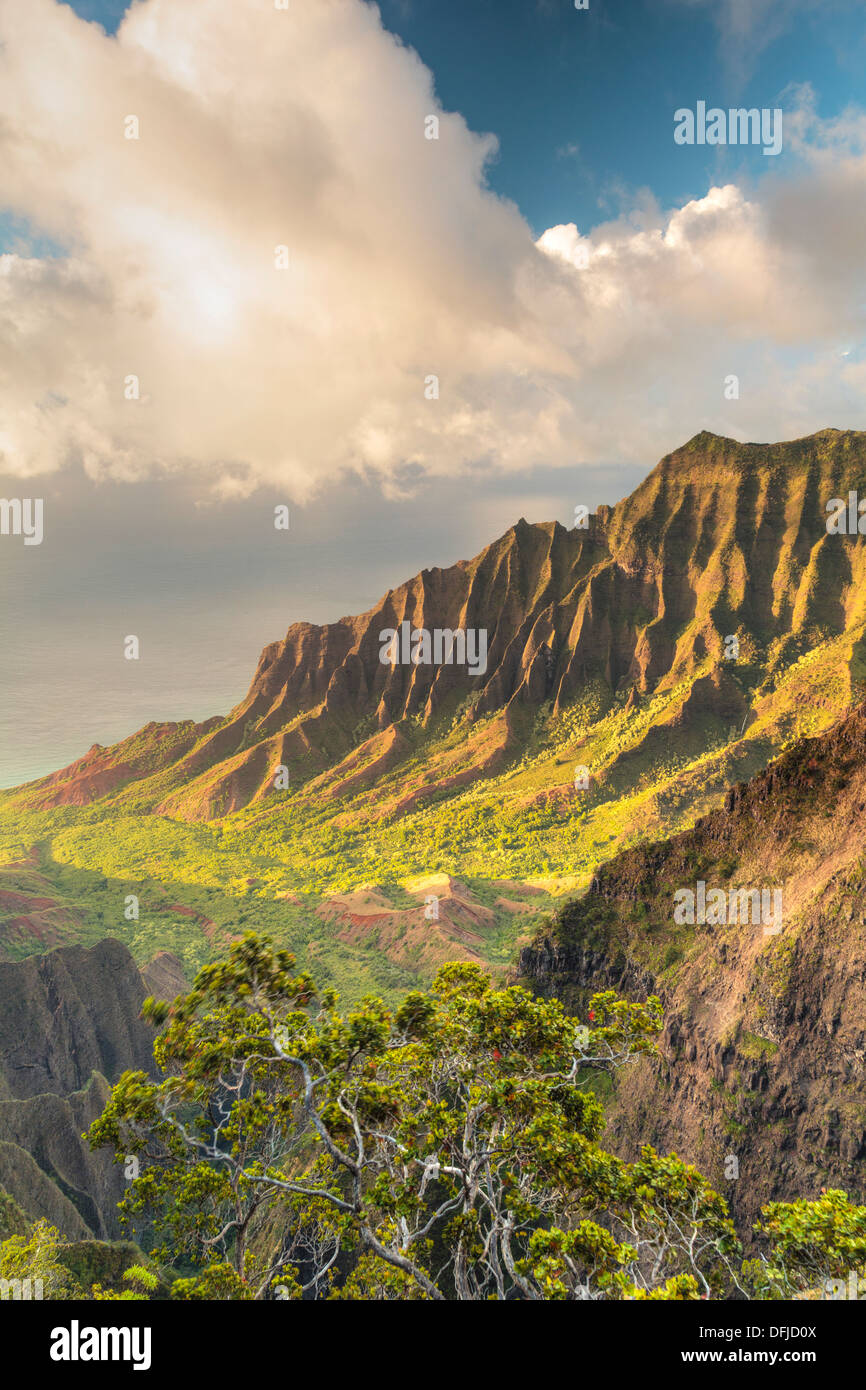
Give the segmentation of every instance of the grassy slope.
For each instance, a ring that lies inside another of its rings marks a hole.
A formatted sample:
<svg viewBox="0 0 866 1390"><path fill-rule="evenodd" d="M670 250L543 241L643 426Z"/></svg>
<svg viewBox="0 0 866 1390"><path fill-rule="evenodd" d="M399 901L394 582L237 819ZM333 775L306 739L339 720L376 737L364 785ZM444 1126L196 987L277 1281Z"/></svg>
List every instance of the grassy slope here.
<svg viewBox="0 0 866 1390"><path fill-rule="evenodd" d="M825 730L853 703L863 676L866 546L825 535L822 500L866 476L866 435L825 431L807 440L776 446L743 445L702 435L668 458L614 512L585 553L578 533L522 524L465 567L422 575L388 597L388 604L439 584L461 600L469 581L483 585L480 612L495 613L518 650L506 678L494 669L483 693L453 686L438 703L401 686L389 699L390 726L376 735L377 699L343 703L316 725L322 705L305 706L314 758L294 764L290 791L269 790L272 766L302 714L279 690L294 670L317 676L332 631L296 625L290 661L273 648L278 674L249 719L250 698L224 721L149 728L94 757L100 775L115 773L91 803L36 810L46 783L0 794L0 866L0 931L0 947L8 958L46 949L59 941L119 935L142 962L160 948L176 952L189 972L224 949L228 934L254 925L266 929L342 990L398 992L433 968L449 938L427 953L407 920L382 950L379 925L325 921L316 911L324 896L376 883L396 908L407 907L406 881L421 874L450 873L466 882L487 914L467 949L504 968L530 918L496 901L522 895L500 881L519 880L546 890L524 900L543 913L556 898L584 886L599 864L620 849L683 829L718 802L726 786L759 770L796 738ZM212 803L206 788L227 785L238 771L241 810L209 820L195 809ZM721 658L722 635L735 631L742 640L736 663ZM124 899L133 892L141 899L140 918L127 921ZM575 791L574 766L590 768L590 790ZM545 650L554 666L554 685L538 673ZM453 955L467 945L455 930ZM50 903L29 910L27 895Z"/></svg>
<svg viewBox="0 0 866 1390"><path fill-rule="evenodd" d="M494 913L479 952L492 966L505 966L532 919L495 907L502 879L528 880L547 891L530 900L537 911L549 910L557 896L583 888L596 867L617 850L685 827L717 802L726 785L749 776L795 738L827 727L851 701L852 634L807 652L753 695L751 721L742 736L710 715L681 730L674 723L655 746L646 736L679 710L690 679L628 709L598 686L555 718L545 707L536 712L506 770L399 816L372 815L364 792L325 804L306 798L303 787L215 822L191 824L137 812L129 792L95 804L29 813L0 807L0 862L20 861L38 845L38 864L4 869L0 889L54 899L61 911L47 914L60 940L94 941L109 933L125 941L141 963L163 948L177 954L189 972L224 949L228 934L253 926L270 931L327 980L352 996L371 988L394 995L429 973L429 963L390 959L377 951L374 931L364 947L341 940L337 928L314 914L322 896L378 883L396 907L407 904L404 881L415 875L446 871L462 879ZM413 763L385 775L377 789L383 799L426 764L435 765L466 736L459 717L448 731L419 737ZM6 955L18 957L55 942L7 933ZM576 763L593 769L590 790L577 792L573 784ZM141 901L138 921L125 919L125 897L134 892ZM21 917L21 906L1 909L0 922ZM196 918L174 910L179 906L194 910ZM145 783L133 795L151 795Z"/></svg>

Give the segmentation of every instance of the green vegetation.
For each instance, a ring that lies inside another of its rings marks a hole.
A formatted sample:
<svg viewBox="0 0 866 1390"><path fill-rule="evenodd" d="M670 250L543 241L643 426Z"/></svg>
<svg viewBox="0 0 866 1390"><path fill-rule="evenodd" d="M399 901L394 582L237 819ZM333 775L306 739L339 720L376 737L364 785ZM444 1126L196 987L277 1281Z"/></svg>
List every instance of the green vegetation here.
<svg viewBox="0 0 866 1390"><path fill-rule="evenodd" d="M67 1243L58 1230L42 1219L30 1224L25 1220L18 1231L0 1240L0 1301L64 1301L89 1297L95 1300L166 1298L169 1291L159 1272L135 1244L127 1241L108 1242L96 1240ZM4 1204L10 1199L0 1190Z"/></svg>
<svg viewBox="0 0 866 1390"><path fill-rule="evenodd" d="M607 990L590 999L583 1024L554 1000L537 999L520 987L500 988L474 964L454 963L441 968L429 989L411 992L393 1009L372 995L350 1010L266 939L249 932L224 961L201 970L190 993L170 1006L149 1000L144 1011L156 1025L168 1024L153 1047L162 1080L127 1071L88 1134L92 1147L110 1146L118 1164L137 1152L143 1164L120 1205L122 1218L153 1252L131 1241L65 1241L46 1221L29 1222L1 1191L0 1298L98 1301L328 1299L335 1300L528 1301L858 1298L866 1281L866 1210L835 1189L812 1200L767 1203L757 1224L758 1254L745 1262L725 1202L694 1166L644 1145L636 1162L626 1163L603 1148L604 1112L616 1074L636 1058L653 1053L663 1021L658 999L631 1005ZM736 1086L730 1101L747 1105L757 1098ZM727 1133L736 1137L743 1127L730 1115Z"/></svg>
<svg viewBox="0 0 866 1390"><path fill-rule="evenodd" d="M606 992L593 998L588 1027L567 1016L558 1001L538 1001L521 988L498 990L479 968L461 963L442 968L429 991L411 993L393 1013L373 997L345 1016L288 955L251 934L233 947L229 961L204 969L186 1000L176 1002L154 1052L166 1079L153 1083L142 1073L126 1073L90 1134L92 1145L110 1144L119 1162L128 1151L147 1153L150 1160L121 1206L129 1220L150 1218L166 1240L159 1257L183 1254L203 1265L199 1278L180 1280L175 1296L298 1297L458 1299L680 1299L721 1294L736 1278L737 1241L723 1202L693 1167L645 1148L636 1164L624 1163L602 1149L603 1108L574 1073L607 1072L652 1049L661 1021L658 1000L632 1006ZM151 1001L148 1012L156 1021L169 1011Z"/></svg>
<svg viewBox="0 0 866 1390"><path fill-rule="evenodd" d="M835 1190L814 1201L769 1204L756 1228L765 1249L745 1264L725 1203L694 1167L644 1146L636 1163L625 1163L602 1148L604 1085L629 1060L652 1051L663 1020L657 1000L634 1006L607 991L592 998L585 1025L567 1015L558 1001L537 1000L521 988L498 989L484 972L469 964L446 965L428 990L411 992L394 1011L372 996L347 1013L283 952L251 933L233 947L228 961L203 969L190 993L171 1008L149 1001L147 1015L169 1024L154 1048L164 1080L126 1072L90 1133L91 1146L110 1145L119 1163L133 1150L147 1161L120 1207L127 1222L151 1225L163 1243L155 1257L193 1266L170 1286L175 1299L531 1300L677 1300L701 1298L823 1296L829 1279L844 1280L866 1260L866 1211ZM95 1298L152 1297L159 1282L148 1265L127 1267L118 1291L92 1287Z"/></svg>
<svg viewBox="0 0 866 1390"><path fill-rule="evenodd" d="M743 1029L739 1038L739 1052L746 1060L763 1061L773 1056L779 1051L778 1044L771 1040L749 1032Z"/></svg>
<svg viewBox="0 0 866 1390"><path fill-rule="evenodd" d="M90 943L109 933L123 940L142 964L163 948L178 955L189 977L223 950L230 936L255 921L328 983L357 998L370 987L390 998L430 978L436 965L400 942L381 952L348 936L315 911L324 898L373 884L394 907L408 906L404 885L411 878L437 872L455 876L494 912L478 943L480 958L493 969L505 969L530 918L501 907L499 880L515 880L543 890L527 901L538 912L549 911L557 896L582 890L600 863L624 848L683 829L716 804L729 782L749 776L773 754L847 700L851 638L834 638L801 652L786 647L787 667L773 668L771 696L754 699L755 718L744 734L709 715L691 720L684 734L676 721L694 683L712 668L709 662L643 700L628 702L599 680L588 680L576 701L554 715L547 704L513 722L512 752L500 769L452 789L435 788L403 812L391 810L406 789L436 778L436 769L495 727L497 716L476 719L470 696L429 729L412 719L405 758L377 777L373 802L365 789L328 799L302 782L219 820L188 822L152 814L153 805L169 788L169 771L156 772L88 806L33 810L12 792L0 795L0 886L16 893L55 900L32 928L3 929L27 914L26 906L0 906L6 957L16 958L66 940ZM656 967L674 967L682 944L668 942ZM590 787L582 792L574 788L574 767L590 768ZM132 893L140 900L139 919L127 920L124 901ZM148 746L144 730L137 738L143 758ZM179 726L175 738L189 738L188 726ZM770 668L780 653L765 654ZM26 862L35 846L38 863Z"/></svg>
<svg viewBox="0 0 866 1390"><path fill-rule="evenodd" d="M816 1201L774 1202L761 1208L764 1219L755 1226L756 1231L770 1239L772 1251L746 1266L759 1297L787 1300L828 1296L862 1298L866 1279L866 1207L853 1205L842 1190L823 1190Z"/></svg>
<svg viewBox="0 0 866 1390"><path fill-rule="evenodd" d="M23 1299L66 1300L81 1296L81 1289L60 1258L62 1243L59 1233L45 1221L38 1221L22 1234L15 1234L0 1242L0 1299Z"/></svg>

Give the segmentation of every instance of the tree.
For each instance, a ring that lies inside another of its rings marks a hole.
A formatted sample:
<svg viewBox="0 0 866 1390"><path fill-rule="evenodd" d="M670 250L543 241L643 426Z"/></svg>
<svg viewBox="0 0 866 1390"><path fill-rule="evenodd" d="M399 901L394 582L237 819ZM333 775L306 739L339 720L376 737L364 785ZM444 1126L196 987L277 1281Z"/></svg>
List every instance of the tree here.
<svg viewBox="0 0 866 1390"><path fill-rule="evenodd" d="M692 1167L645 1147L637 1164L626 1164L602 1148L603 1111L591 1088L592 1078L652 1049L661 1024L661 1005L621 1002L611 990L595 995L583 1026L555 1000L539 1000L520 987L496 988L481 968L468 964L445 965L429 990L412 992L394 1013L373 997L343 1016L332 991L319 994L310 975L294 972L295 958L251 933L233 945L228 961L203 968L191 992L169 1007L147 1000L146 1015L169 1025L154 1046L165 1079L155 1082L141 1072L124 1074L90 1133L90 1145L112 1144L118 1162L134 1151L145 1161L121 1207L129 1220L149 1215L167 1241L159 1256L192 1256L216 1297L337 1297L502 1300L711 1297L734 1282L738 1245L724 1202ZM193 1278L176 1287L176 1295L194 1298L204 1286Z"/></svg>
<svg viewBox="0 0 866 1390"><path fill-rule="evenodd" d="M755 1224L754 1230L770 1241L770 1250L746 1266L759 1298L780 1299L820 1298L829 1296L858 1298L866 1294L864 1274L866 1270L866 1206L855 1206L844 1191L822 1189L820 1196L813 1200L801 1199L791 1203L773 1202L762 1207L763 1220Z"/></svg>
<svg viewBox="0 0 866 1390"><path fill-rule="evenodd" d="M38 1220L26 1233L13 1235L0 1243L0 1299L65 1300L80 1296L81 1292L74 1277L58 1258L62 1246L60 1233L45 1220Z"/></svg>
<svg viewBox="0 0 866 1390"><path fill-rule="evenodd" d="M123 1286L119 1291L98 1283L91 1285L91 1296L94 1301L147 1301L156 1293L159 1283L158 1275L152 1270L142 1265L132 1265L122 1275Z"/></svg>

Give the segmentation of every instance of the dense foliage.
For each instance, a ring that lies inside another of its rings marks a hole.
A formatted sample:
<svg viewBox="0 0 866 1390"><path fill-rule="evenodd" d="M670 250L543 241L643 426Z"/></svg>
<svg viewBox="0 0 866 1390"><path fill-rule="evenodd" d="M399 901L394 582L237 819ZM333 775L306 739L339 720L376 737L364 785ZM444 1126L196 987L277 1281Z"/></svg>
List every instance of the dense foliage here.
<svg viewBox="0 0 866 1390"><path fill-rule="evenodd" d="M185 1255L203 1269L204 1290L222 1297L323 1295L375 1298L570 1299L714 1296L735 1282L736 1239L724 1203L694 1168L646 1148L637 1163L624 1163L602 1148L603 1113L589 1080L651 1049L662 1020L658 1000L629 1005L608 992L594 997L584 1025L569 1017L556 1000L538 1000L519 987L497 989L478 967L461 964L443 967L429 991L411 993L394 1012L372 997L348 1015L283 953L251 934L233 947L229 961L203 969L192 992L176 1002L155 1051L165 1079L127 1073L91 1133L91 1144L112 1144L119 1156L137 1152L145 1163L124 1204L129 1219L152 1219L166 1240L161 1255ZM175 1292L196 1297L196 1279L184 1281ZM167 1009L150 1002L152 1017Z"/></svg>
<svg viewBox="0 0 866 1390"><path fill-rule="evenodd" d="M646 1147L632 1164L605 1151L599 1077L652 1050L661 1024L660 1003L629 1004L607 992L593 997L584 1023L568 1016L557 1000L538 1000L520 987L498 988L478 967L455 963L440 970L430 990L410 993L394 1011L373 997L347 1012L284 952L249 933L223 963L204 968L191 992L170 1006L148 1001L145 1012L167 1026L154 1047L163 1079L125 1072L89 1135L92 1146L109 1144L124 1165L135 1152L142 1164L120 1209L128 1223L163 1242L146 1257L135 1245L66 1244L44 1220L30 1225L10 1200L0 1250L0 1298L130 1300L163 1297L202 1300L317 1298L377 1300L619 1300L724 1298L738 1291L756 1299L860 1298L866 1290L866 1210L835 1189L812 1200L768 1203L756 1227L762 1250L745 1264L725 1203L692 1166Z"/></svg>

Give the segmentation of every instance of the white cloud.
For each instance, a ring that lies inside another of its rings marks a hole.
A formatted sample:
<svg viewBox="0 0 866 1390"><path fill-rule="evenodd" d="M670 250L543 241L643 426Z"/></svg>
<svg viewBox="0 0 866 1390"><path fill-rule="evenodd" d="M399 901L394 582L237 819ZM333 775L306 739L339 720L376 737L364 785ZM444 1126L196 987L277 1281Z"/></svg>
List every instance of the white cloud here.
<svg viewBox="0 0 866 1390"><path fill-rule="evenodd" d="M5 469L33 475L80 459L93 477L188 471L228 497L266 481L302 498L350 470L379 478L393 492L419 472L454 476L480 465L511 472L605 458L652 460L702 426L765 439L845 422L858 406L861 369L837 350L863 339L864 134L853 115L837 132L820 131L801 102L797 180L766 179L756 195L729 184L668 213L651 205L582 236L571 226L549 229L536 245L519 211L486 189L483 169L496 146L437 105L430 74L415 55L382 29L377 9L358 0L317 0L281 12L251 0L140 0L113 39L52 0L0 0L0 162L7 205L70 252L59 259L0 258L0 445ZM721 380L732 371L742 378L740 402L724 402ZM124 378L139 376L141 400L124 400ZM140 140L123 139L124 117L139 117ZM439 116L439 141L423 138L428 114ZM428 374L440 377L439 400L423 397ZM289 270L273 268L278 244L289 249Z"/></svg>

